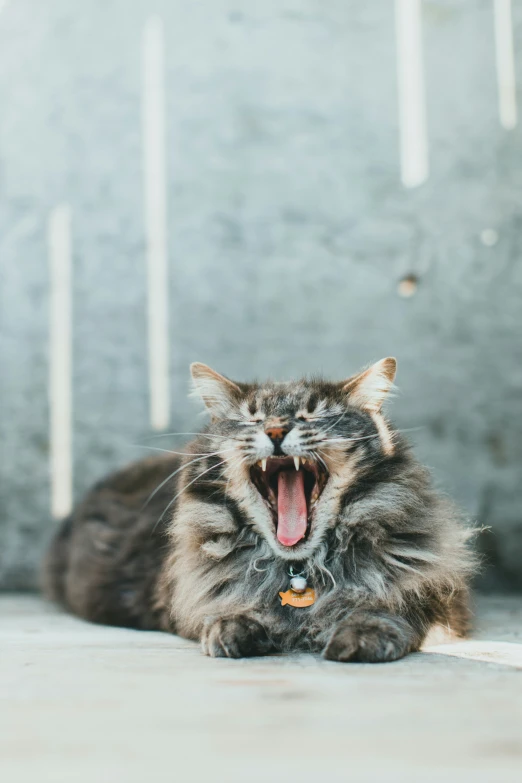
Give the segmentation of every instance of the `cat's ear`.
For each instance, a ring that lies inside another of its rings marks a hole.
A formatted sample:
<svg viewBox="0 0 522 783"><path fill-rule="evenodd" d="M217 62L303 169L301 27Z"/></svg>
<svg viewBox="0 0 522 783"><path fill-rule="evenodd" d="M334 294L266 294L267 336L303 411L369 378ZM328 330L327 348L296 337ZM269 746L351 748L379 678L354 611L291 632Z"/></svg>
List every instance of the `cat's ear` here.
<svg viewBox="0 0 522 783"><path fill-rule="evenodd" d="M397 363L395 358L388 357L374 364L367 369L345 381L342 388L349 398L349 402L371 413L378 413L382 406L388 394L392 389L396 373Z"/></svg>
<svg viewBox="0 0 522 783"><path fill-rule="evenodd" d="M213 416L218 417L226 417L234 406L235 407L242 395L242 391L238 385L229 379L215 371L203 363L196 362L191 364L190 369L194 387L194 393L200 396Z"/></svg>

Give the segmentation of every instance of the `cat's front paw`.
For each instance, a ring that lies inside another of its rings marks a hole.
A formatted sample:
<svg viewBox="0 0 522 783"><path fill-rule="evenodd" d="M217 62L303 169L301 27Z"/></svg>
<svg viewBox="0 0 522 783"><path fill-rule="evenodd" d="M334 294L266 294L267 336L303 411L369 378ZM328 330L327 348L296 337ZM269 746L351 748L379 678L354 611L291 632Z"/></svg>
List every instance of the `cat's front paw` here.
<svg viewBox="0 0 522 783"><path fill-rule="evenodd" d="M202 638L202 648L204 653L212 657L224 657L235 658L248 657L267 654L272 647L267 633L262 624L255 619L245 615L231 617L215 618L209 618L206 622Z"/></svg>
<svg viewBox="0 0 522 783"><path fill-rule="evenodd" d="M337 625L324 651L324 655L328 660L343 662L349 661L374 663L394 661L406 655L412 648L412 635L411 630L407 623L399 618L362 612L354 613L348 618Z"/></svg>

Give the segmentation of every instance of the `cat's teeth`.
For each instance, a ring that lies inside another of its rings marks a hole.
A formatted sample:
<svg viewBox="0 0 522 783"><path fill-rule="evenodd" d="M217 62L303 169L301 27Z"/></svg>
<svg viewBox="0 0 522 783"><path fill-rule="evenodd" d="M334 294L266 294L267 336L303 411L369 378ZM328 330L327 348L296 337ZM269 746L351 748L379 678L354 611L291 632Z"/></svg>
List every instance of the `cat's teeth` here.
<svg viewBox="0 0 522 783"><path fill-rule="evenodd" d="M295 456L293 458L296 471L299 471L300 462L299 457Z"/></svg>
<svg viewBox="0 0 522 783"><path fill-rule="evenodd" d="M267 460L266 458L261 460L261 466L263 471L266 471L267 464Z"/></svg>

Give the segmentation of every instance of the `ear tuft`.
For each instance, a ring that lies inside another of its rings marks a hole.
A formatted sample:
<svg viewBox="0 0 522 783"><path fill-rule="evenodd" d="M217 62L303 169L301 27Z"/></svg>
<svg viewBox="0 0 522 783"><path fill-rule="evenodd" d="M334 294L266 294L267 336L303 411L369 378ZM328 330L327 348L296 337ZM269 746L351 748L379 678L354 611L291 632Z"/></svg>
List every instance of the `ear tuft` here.
<svg viewBox="0 0 522 783"><path fill-rule="evenodd" d="M204 364L199 362L193 362L190 367L191 374L193 382L193 390L194 394L201 397L212 415L218 418L227 416L231 410L238 401L242 393L240 387L232 381Z"/></svg>
<svg viewBox="0 0 522 783"><path fill-rule="evenodd" d="M395 358L388 357L376 363L344 383L343 389L349 396L350 403L360 407L370 413L378 413L392 388L396 373L397 363Z"/></svg>

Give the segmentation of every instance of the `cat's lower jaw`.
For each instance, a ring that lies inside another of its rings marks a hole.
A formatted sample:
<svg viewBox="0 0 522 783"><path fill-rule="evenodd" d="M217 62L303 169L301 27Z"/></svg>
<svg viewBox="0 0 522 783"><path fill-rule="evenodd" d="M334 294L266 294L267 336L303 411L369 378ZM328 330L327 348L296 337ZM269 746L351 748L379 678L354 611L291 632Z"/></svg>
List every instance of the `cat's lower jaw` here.
<svg viewBox="0 0 522 783"><path fill-rule="evenodd" d="M212 657L224 657L235 658L259 656L265 655L272 650L273 646L263 625L252 616L246 614L219 618L208 617L205 622L202 638L202 649L204 653Z"/></svg>
<svg viewBox="0 0 522 783"><path fill-rule="evenodd" d="M413 628L402 618L368 612L353 612L349 617L338 623L324 651L324 657L329 660L341 662L357 662L376 663L393 661L403 657L418 647L417 638Z"/></svg>

